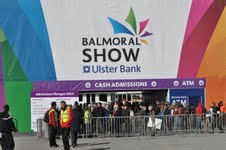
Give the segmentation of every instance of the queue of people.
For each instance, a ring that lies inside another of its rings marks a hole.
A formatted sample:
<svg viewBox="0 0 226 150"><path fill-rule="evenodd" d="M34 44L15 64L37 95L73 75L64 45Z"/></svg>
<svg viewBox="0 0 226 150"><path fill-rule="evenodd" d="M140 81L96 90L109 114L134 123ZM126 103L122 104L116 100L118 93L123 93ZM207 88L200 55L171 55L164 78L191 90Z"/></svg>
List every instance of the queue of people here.
<svg viewBox="0 0 226 150"><path fill-rule="evenodd" d="M62 107L58 111L56 102L52 102L48 113L49 121L48 119L49 142L50 147L58 147L56 140L56 136L60 125L60 134L61 132L64 148L66 150L70 150L69 137L71 134L71 143L72 147L76 147L77 145L78 134L81 129L81 124L86 126L81 130L92 130L91 124L94 122L94 131L97 126L103 129L107 127L106 123L107 121L103 119L97 120L99 118L113 118L113 123L114 124L110 125L115 133L119 133L121 129L123 123L125 127L125 133L129 133L131 130L130 121L129 117L140 116L145 116L149 115L153 123L156 117L161 118L161 116L169 116L167 119L167 124L165 124L169 130L178 126L181 127L186 128L186 122L195 122L193 128L200 129L203 120L209 121L213 129L218 127L221 132L223 130L221 124L225 123L226 119L225 117L222 119L217 119L220 115L218 114L226 113L226 108L221 100L217 105L213 101L208 112L201 102L197 106L184 104L183 106L179 103L171 104L164 102L157 101L147 107L141 103L130 103L125 101L112 103L107 105L101 103L85 105L80 105L76 101L73 106L67 105L65 101L61 101L60 106ZM4 111L0 113L0 136L1 146L3 150L11 150L15 149L15 143L13 137L12 132L18 132L13 121L13 118L9 111L10 110L9 105L4 105ZM191 115L196 117L190 117L188 121L185 117L179 115ZM151 128L152 135L155 131L155 128ZM121 120L117 119L117 117L125 117ZM207 115L202 114L208 114L208 118Z"/></svg>
<svg viewBox="0 0 226 150"><path fill-rule="evenodd" d="M96 103L92 103L88 105L80 105L76 101L73 106L67 105L65 101L62 101L60 111L56 109L56 102L52 102L49 111L49 116L50 118L48 123L49 129L49 141L50 147L58 147L56 140L55 141L58 128L58 120L61 129L61 133L64 147L65 150L70 150L69 139L70 134L71 136L71 143L72 147L76 147L77 143L78 133L82 130L89 134L93 133L97 128L101 130L107 130L104 128L112 128L111 132L118 133L122 131L122 124L125 128L124 133L130 133L132 128L131 121L130 117L139 116L150 116L153 123L156 117L162 119L164 124L166 121L165 126L170 130L180 128L186 129L189 123L193 122L192 124L193 128L200 129L203 119L203 114L211 113L215 114L220 113L226 113L226 109L223 104L223 102L219 102L218 106L213 102L208 112L201 102L197 106L184 104L183 106L179 103L171 104L164 102L157 101L154 103L147 106L141 103L130 103L126 101L110 103L108 104ZM190 115L195 116L188 119L186 117L182 117L179 115ZM152 135L155 131L155 128L151 128ZM166 120L165 118L160 116L169 116ZM124 117L124 119L116 119L120 117ZM111 121L107 120L111 117ZM104 119L97 119L102 118Z"/></svg>
<svg viewBox="0 0 226 150"><path fill-rule="evenodd" d="M226 113L226 108L221 100L216 106L215 102L212 103L209 109L205 108L201 102L196 106L193 104L190 105L186 104L182 104L178 102L171 104L167 102L162 102L157 100L157 101L147 106L142 103L131 103L124 101L120 103L116 102L103 108L106 109L110 116L112 116L114 121L114 116L119 117L147 116L151 116L150 117L153 123L155 122L155 117L162 120L161 130L170 131L194 129L195 130L201 130L205 126L211 126L213 132L214 128L218 127L220 131L223 132L222 127L226 124L226 120L225 115L222 115L222 113ZM126 133L132 129L127 129L128 124L132 124L130 120L128 121L124 119L121 121L121 125L117 125L115 129L123 127L125 128L124 132ZM101 117L95 115L96 111L95 104L91 104L91 110L92 114L96 117ZM141 123L138 121L143 128L144 126L145 121L141 121ZM155 129L156 128L151 128L153 134Z"/></svg>

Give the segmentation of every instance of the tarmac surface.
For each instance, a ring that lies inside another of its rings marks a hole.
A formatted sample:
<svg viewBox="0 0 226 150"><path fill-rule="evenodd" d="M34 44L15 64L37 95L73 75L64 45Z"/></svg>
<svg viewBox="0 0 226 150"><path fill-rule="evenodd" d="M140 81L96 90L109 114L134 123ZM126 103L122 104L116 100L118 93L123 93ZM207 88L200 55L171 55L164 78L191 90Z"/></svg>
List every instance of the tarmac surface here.
<svg viewBox="0 0 226 150"><path fill-rule="evenodd" d="M177 135L173 136L167 136L145 137L132 137L124 138L126 137L114 138L98 138L82 139L78 139L78 146L74 148L71 148L71 150L75 149L80 150L222 150L226 149L226 132L221 134L211 134L189 135L181 136ZM16 150L52 150L54 149L59 150L63 150L63 145L61 140L56 140L60 147L56 148L50 148L48 142L38 139L33 135L16 135L14 139L16 143Z"/></svg>

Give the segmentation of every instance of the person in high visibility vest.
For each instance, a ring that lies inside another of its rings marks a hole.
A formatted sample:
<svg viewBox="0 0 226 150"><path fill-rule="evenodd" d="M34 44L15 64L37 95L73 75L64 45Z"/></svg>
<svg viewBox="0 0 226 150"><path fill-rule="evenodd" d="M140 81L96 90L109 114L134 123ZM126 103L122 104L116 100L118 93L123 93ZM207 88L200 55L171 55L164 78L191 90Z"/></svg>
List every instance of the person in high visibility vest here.
<svg viewBox="0 0 226 150"><path fill-rule="evenodd" d="M71 107L67 106L66 102L65 101L61 101L61 107L60 118L60 122L62 137L64 148L64 150L70 150L69 139L71 125L72 119L72 111Z"/></svg>
<svg viewBox="0 0 226 150"><path fill-rule="evenodd" d="M51 105L51 107L48 112L49 114L49 123L48 121L49 141L50 147L58 147L58 145L56 143L57 126L57 121L58 119L56 109L56 102L52 102Z"/></svg>

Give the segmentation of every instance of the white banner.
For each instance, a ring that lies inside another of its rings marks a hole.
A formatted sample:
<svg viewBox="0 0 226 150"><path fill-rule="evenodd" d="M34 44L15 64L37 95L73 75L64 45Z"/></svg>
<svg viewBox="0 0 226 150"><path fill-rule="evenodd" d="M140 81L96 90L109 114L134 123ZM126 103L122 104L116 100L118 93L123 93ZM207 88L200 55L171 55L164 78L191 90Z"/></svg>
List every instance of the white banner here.
<svg viewBox="0 0 226 150"><path fill-rule="evenodd" d="M77 80L100 79L134 79L167 78L176 78L178 69L180 56L187 22L192 0L116 0L112 1L104 0L41 0L43 10L49 35L57 77L60 80Z"/></svg>
<svg viewBox="0 0 226 150"><path fill-rule="evenodd" d="M60 108L60 102L65 100L68 105L74 105L74 102L77 101L78 101L78 97L32 97L31 100L31 128L35 133L37 130L37 119L43 118L45 113L51 106L51 102L55 102L54 101L57 103L57 107Z"/></svg>

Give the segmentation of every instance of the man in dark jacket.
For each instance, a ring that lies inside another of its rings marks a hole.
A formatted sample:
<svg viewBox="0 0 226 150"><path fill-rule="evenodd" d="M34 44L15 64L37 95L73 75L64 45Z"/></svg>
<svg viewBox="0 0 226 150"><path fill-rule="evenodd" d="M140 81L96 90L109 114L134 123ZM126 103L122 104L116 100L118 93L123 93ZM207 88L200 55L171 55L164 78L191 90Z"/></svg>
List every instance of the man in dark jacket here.
<svg viewBox="0 0 226 150"><path fill-rule="evenodd" d="M195 114L195 105L193 104L191 104L190 108L190 112L191 114Z"/></svg>
<svg viewBox="0 0 226 150"><path fill-rule="evenodd" d="M211 112L213 115L213 117L211 119L212 131L210 132L214 133L214 129L216 128L217 114L218 108L215 103L216 102L212 102L210 107L211 111Z"/></svg>
<svg viewBox="0 0 226 150"><path fill-rule="evenodd" d="M160 101L157 100L155 106L156 104L155 109L155 115L159 115L161 111L160 112L160 108L161 104Z"/></svg>
<svg viewBox="0 0 226 150"><path fill-rule="evenodd" d="M123 105L123 109L122 116L129 117L130 115L130 111L128 107L128 105L130 104L126 103Z"/></svg>
<svg viewBox="0 0 226 150"><path fill-rule="evenodd" d="M75 102L74 107L72 111L72 120L71 129L71 133L72 147L78 146L77 145L77 141L78 133L80 130L80 126L82 123L82 117L81 112L79 106L77 102Z"/></svg>
<svg viewBox="0 0 226 150"><path fill-rule="evenodd" d="M98 102L100 103L97 103L96 116L99 117L105 117L105 110L106 112L105 108L102 107L102 103ZM106 123L104 118L97 118L96 122L97 120L97 123L98 126L97 127L99 132L102 132L103 133L105 128L104 127L105 123Z"/></svg>
<svg viewBox="0 0 226 150"><path fill-rule="evenodd" d="M122 114L124 118L123 123L124 121L126 133L127 134L131 133L130 132L130 117L129 119L130 115L130 111L128 107L128 106L129 105L127 101L123 106L123 110Z"/></svg>
<svg viewBox="0 0 226 150"><path fill-rule="evenodd" d="M98 102L100 103L97 103L96 116L97 117L104 117L105 115L105 110L102 106L102 103Z"/></svg>
<svg viewBox="0 0 226 150"><path fill-rule="evenodd" d="M14 125L13 119L10 113L9 112L9 105L5 105L4 107L4 111L0 114L0 131L2 135L2 139L1 144L2 150L13 150L15 147L14 139L13 138L12 131L17 131L16 127L15 129L15 123Z"/></svg>
<svg viewBox="0 0 226 150"><path fill-rule="evenodd" d="M220 115L221 111L221 106L223 106L223 102L222 101L218 103L217 112L217 124L221 134L222 132L223 134L223 129L222 116Z"/></svg>

